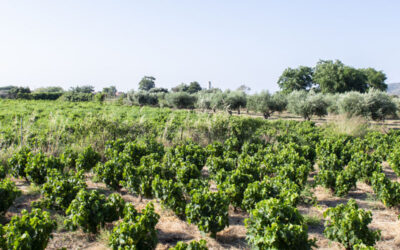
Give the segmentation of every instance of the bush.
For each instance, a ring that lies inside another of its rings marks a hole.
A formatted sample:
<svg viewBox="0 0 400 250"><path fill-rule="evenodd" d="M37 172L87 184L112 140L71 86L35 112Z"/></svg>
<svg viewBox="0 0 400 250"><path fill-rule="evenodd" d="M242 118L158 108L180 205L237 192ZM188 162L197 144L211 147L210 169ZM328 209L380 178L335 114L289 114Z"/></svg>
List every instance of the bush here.
<svg viewBox="0 0 400 250"><path fill-rule="evenodd" d="M216 233L222 230L227 226L229 226L228 211L229 205L229 201L227 197L221 192L211 192L207 190L198 191L198 190L191 193L191 201L186 207L185 214L186 212L186 217L189 223L193 223L197 225L199 230L206 233L211 233L210 237L216 238Z"/></svg>
<svg viewBox="0 0 400 250"><path fill-rule="evenodd" d="M371 119L376 120L383 120L388 117L396 117L396 113L397 109L396 105L391 99L389 95L385 92L384 92L377 90L370 90L366 95L365 100L368 111L368 115Z"/></svg>
<svg viewBox="0 0 400 250"><path fill-rule="evenodd" d="M46 156L41 152L39 152L39 153L35 155L29 154L28 161L24 171L25 171L26 177L29 181L34 183L38 185L41 185L45 183L47 174L51 169L62 169L62 165L59 159L52 156Z"/></svg>
<svg viewBox="0 0 400 250"><path fill-rule="evenodd" d="M51 236L51 232L56 228L56 222L50 219L50 215L48 212L37 209L33 209L31 213L28 213L25 209L21 213L21 217L17 216L13 216L11 220L4 228L4 249L36 249L41 250L45 249Z"/></svg>
<svg viewBox="0 0 400 250"><path fill-rule="evenodd" d="M13 182L9 179L2 179L4 180L0 180L0 214L4 214L13 203L16 198L20 195L21 195L21 191L17 188L14 182Z"/></svg>
<svg viewBox="0 0 400 250"><path fill-rule="evenodd" d="M158 242L157 233L155 227L159 219L159 215L154 212L154 207L152 203L148 203L145 208L139 215L136 211L132 205L128 203L126 210L126 214L122 222L121 222L115 226L111 235L109 239L109 243L112 249L116 250L119 249L155 249Z"/></svg>
<svg viewBox="0 0 400 250"><path fill-rule="evenodd" d="M82 189L86 188L86 184L83 178L83 172L73 173L72 171L66 174L62 174L57 170L51 169L48 173L46 181L42 187L41 192L44 197L45 201L49 206L48 208L60 209L64 211L67 209L70 204L75 198L78 192Z"/></svg>
<svg viewBox="0 0 400 250"><path fill-rule="evenodd" d="M340 96L339 104L340 112L345 113L348 117L361 116L366 117L368 114L368 109L366 105L364 95L359 92L348 92Z"/></svg>
<svg viewBox="0 0 400 250"><path fill-rule="evenodd" d="M11 173L14 177L18 178L19 177L26 177L25 170L28 161L28 157L30 153L30 149L26 148L27 147L22 147L21 149L10 158L8 160L8 164L10 167Z"/></svg>
<svg viewBox="0 0 400 250"><path fill-rule="evenodd" d="M247 231L247 241L254 249L311 249L312 246L315 246L314 240L308 240L307 226L304 222L303 218L296 208L277 199L271 198L257 203L255 209L251 210L249 218L245 220L245 224Z"/></svg>
<svg viewBox="0 0 400 250"><path fill-rule="evenodd" d="M166 180L162 179L157 175L152 183L152 188L155 197L161 200L161 204L173 210L177 216L181 217L185 215L186 200L185 200L182 186L173 180Z"/></svg>
<svg viewBox="0 0 400 250"><path fill-rule="evenodd" d="M82 189L76 196L76 197L71 203L66 211L67 219L63 222L69 229L76 230L79 226L85 232L89 232L94 234L98 232L99 227L104 226L105 222L110 222L114 219L118 219L122 214L121 203L122 205L122 198L118 197L120 195L111 195L107 200L104 195L100 194L95 190L89 192Z"/></svg>
<svg viewBox="0 0 400 250"><path fill-rule="evenodd" d="M60 156L60 160L64 167L68 169L75 169L76 167L76 162L78 157L78 153L72 150L71 148L67 148Z"/></svg>
<svg viewBox="0 0 400 250"><path fill-rule="evenodd" d="M238 169L227 175L226 181L222 184L218 186L219 191L220 190L224 190L224 191L229 198L231 204L236 208L242 207L242 204L244 193L249 183L253 182L254 180L252 175L246 174Z"/></svg>
<svg viewBox="0 0 400 250"><path fill-rule="evenodd" d="M310 120L314 114L315 115L321 117L327 115L328 102L324 98L323 94L308 93L305 91L293 91L288 97L288 108L289 112L293 113L302 117L306 120Z"/></svg>
<svg viewBox="0 0 400 250"><path fill-rule="evenodd" d="M168 104L173 107L175 108L182 109L193 109L196 102L196 96L188 94L189 93L183 92L177 92L173 93L170 93L166 94L166 99Z"/></svg>
<svg viewBox="0 0 400 250"><path fill-rule="evenodd" d="M7 168L5 166L1 165L0 166L0 179L4 179L6 177L7 173Z"/></svg>
<svg viewBox="0 0 400 250"><path fill-rule="evenodd" d="M94 170L94 171L97 175L98 179L106 184L106 186L113 190L119 190L121 186L120 183L122 181L123 177L123 172L126 164L126 160L120 158L116 158L103 163L105 164L99 163L98 163Z"/></svg>
<svg viewBox="0 0 400 250"><path fill-rule="evenodd" d="M205 240L202 239L198 241L191 241L188 245L188 243L181 242L181 241L177 243L175 247L171 248L168 249L171 250L208 250L207 243Z"/></svg>
<svg viewBox="0 0 400 250"><path fill-rule="evenodd" d="M293 182L289 180L280 178L279 177L271 178L266 177L262 182L254 182L249 184L244 192L242 206L248 211L255 208L256 204L261 201L271 198L276 198L286 202L294 206L298 203L300 190L298 186Z"/></svg>
<svg viewBox="0 0 400 250"><path fill-rule="evenodd" d="M89 146L85 148L83 152L79 154L77 159L76 160L76 166L78 170L82 170L87 171L91 170L100 160L101 159L100 154L93 150L94 149L90 146Z"/></svg>
<svg viewBox="0 0 400 250"><path fill-rule="evenodd" d="M396 182L393 182L384 175L386 174L382 173L375 172L372 174L371 181L372 187L374 191L374 192L386 207L392 207L396 206L400 204L400 183Z"/></svg>
<svg viewBox="0 0 400 250"><path fill-rule="evenodd" d="M183 144L175 147L174 152L175 157L182 160L184 162L189 162L195 165L200 170L203 168L206 162L207 158L207 151L202 147L192 142L187 142Z"/></svg>
<svg viewBox="0 0 400 250"><path fill-rule="evenodd" d="M355 244L364 244L368 246L373 246L376 241L380 239L380 231L373 231L368 228L368 224L370 224L372 220L372 214L370 211L366 211L362 209L359 209L354 199L350 199L347 204L341 204L333 208L327 209L324 213L324 217L330 219L325 222L324 236L331 240L340 242L347 249L352 249Z"/></svg>
<svg viewBox="0 0 400 250"><path fill-rule="evenodd" d="M275 112L281 112L286 108L287 102L285 96L284 96L280 94L271 95L268 91L263 91L263 92L249 96L247 103L247 108L256 112L261 112L263 115L265 119L267 119Z"/></svg>
<svg viewBox="0 0 400 250"><path fill-rule="evenodd" d="M398 176L400 176L400 147L397 145L389 155L388 160L390 166L396 174Z"/></svg>

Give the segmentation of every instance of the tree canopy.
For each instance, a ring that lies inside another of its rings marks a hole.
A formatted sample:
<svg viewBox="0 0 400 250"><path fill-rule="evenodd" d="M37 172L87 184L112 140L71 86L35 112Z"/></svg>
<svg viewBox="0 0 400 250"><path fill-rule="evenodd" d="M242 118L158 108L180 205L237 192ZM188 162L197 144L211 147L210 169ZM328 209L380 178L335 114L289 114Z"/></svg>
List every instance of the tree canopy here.
<svg viewBox="0 0 400 250"><path fill-rule="evenodd" d="M157 79L151 76L144 76L139 83L139 90L148 91L153 88L155 88L155 80Z"/></svg>
<svg viewBox="0 0 400 250"><path fill-rule="evenodd" d="M298 90L305 90L307 91L313 88L317 91L321 91L323 93L342 93L350 91L357 91L362 93L366 92L370 89L376 89L384 91L387 89L386 76L383 72L372 68L363 69L359 69L346 65L338 60L319 60L314 68L304 66L300 66L296 69L286 68L278 80L278 84L284 93L289 93Z"/></svg>

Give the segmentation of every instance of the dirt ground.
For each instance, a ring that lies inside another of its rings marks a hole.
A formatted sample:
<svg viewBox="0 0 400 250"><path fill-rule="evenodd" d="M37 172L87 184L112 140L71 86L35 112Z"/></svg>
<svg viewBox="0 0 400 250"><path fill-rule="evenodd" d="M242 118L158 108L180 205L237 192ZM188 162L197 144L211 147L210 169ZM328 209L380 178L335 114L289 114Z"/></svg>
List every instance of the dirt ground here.
<svg viewBox="0 0 400 250"><path fill-rule="evenodd" d="M331 242L323 236L324 225L323 212L328 208L344 202L351 198L355 199L361 208L372 211L373 216L373 220L370 226L373 229L379 229L382 233L382 239L376 245L377 249L400 249L400 222L397 217L399 213L398 209L386 209L381 202L377 200L370 186L363 183L359 182L356 189L352 190L346 198L339 198L331 195L329 191L321 187L317 187L311 190L317 201L317 205L302 205L298 206L299 211L307 218L313 218L309 224L309 237L317 239L316 243L319 249L344 249L337 243ZM217 239L215 240L201 233L195 225L191 225L175 216L173 212L167 209L162 208L160 204L155 200L143 199L141 202L138 197L128 193L123 189L119 192L127 202L133 203L138 210L143 209L148 202L153 202L157 213L161 215L157 226L159 242L156 249L163 250L173 246L179 241L188 241L206 239L209 249L250 249L245 240L246 234L246 230L244 225L244 221L248 216L246 212L235 211L231 208L229 212L229 217L230 226L217 234ZM62 222L64 217L53 213L54 217L58 223L58 227L48 245L47 249L59 249L63 247L70 249L108 249L107 242L113 225L108 225L99 234L96 239L89 239L87 235L80 231L70 232L65 229ZM22 180L18 179L13 179L21 190L23 191L23 195L19 197L8 211L2 222L6 222L14 215L20 213L22 209L26 209L30 210L30 203L40 198L38 190ZM106 188L104 184L92 182L90 177L87 177L88 189L96 189L107 195L113 193ZM384 170L388 177L394 180L400 181L399 179L385 162ZM312 182L312 178L313 172L310 176L309 181Z"/></svg>

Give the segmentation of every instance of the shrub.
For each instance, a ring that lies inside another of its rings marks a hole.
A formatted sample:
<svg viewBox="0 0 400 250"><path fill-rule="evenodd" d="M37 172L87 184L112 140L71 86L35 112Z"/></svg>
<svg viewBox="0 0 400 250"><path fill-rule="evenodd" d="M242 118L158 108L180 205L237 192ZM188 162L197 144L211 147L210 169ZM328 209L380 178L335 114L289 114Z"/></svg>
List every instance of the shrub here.
<svg viewBox="0 0 400 250"><path fill-rule="evenodd" d="M386 174L382 173L375 172L372 174L371 181L372 187L374 191L374 192L386 207L392 207L396 206L400 204L400 183L396 182L393 182L384 175Z"/></svg>
<svg viewBox="0 0 400 250"><path fill-rule="evenodd" d="M188 94L189 93L183 92L176 92L174 93L170 93L166 94L166 99L169 105L175 108L182 109L193 109L196 102L196 96Z"/></svg>
<svg viewBox="0 0 400 250"><path fill-rule="evenodd" d="M207 243L205 240L202 239L198 241L192 241L189 243L179 242L175 245L176 246L168 249L170 250L208 250Z"/></svg>
<svg viewBox="0 0 400 250"><path fill-rule="evenodd" d="M28 180L38 185L45 183L47 174L51 169L62 169L62 165L59 159L56 158L52 156L47 157L41 152L37 153L39 154L34 155L30 154L28 158L28 161L24 171Z"/></svg>
<svg viewBox="0 0 400 250"><path fill-rule="evenodd" d="M346 114L349 117L359 116L363 116L366 117L368 113L368 109L366 105L365 99L365 95L361 94L360 92L352 91L353 92L348 92L340 96L341 97L339 101L339 107L341 112Z"/></svg>
<svg viewBox="0 0 400 250"><path fill-rule="evenodd" d="M244 193L249 183L253 182L254 180L252 175L246 174L238 169L237 170L232 172L227 176L226 181L222 184L218 186L219 191L220 190L224 190L224 191L229 198L229 199L231 203L235 208L242 207L242 204Z"/></svg>
<svg viewBox="0 0 400 250"><path fill-rule="evenodd" d="M249 218L245 220L245 224L247 231L247 242L256 249L311 249L312 246L315 246L314 240L308 240L307 226L304 222L303 218L296 208L280 200L272 198L257 203L255 209L251 210Z"/></svg>
<svg viewBox="0 0 400 250"><path fill-rule="evenodd" d="M50 219L50 215L48 212L37 209L33 209L31 213L29 213L25 210L21 211L21 216L13 216L11 220L4 228L4 236L5 242L4 241L5 249L36 249L41 250L45 249L51 236L51 232L56 228L56 222Z"/></svg>
<svg viewBox="0 0 400 250"><path fill-rule="evenodd" d="M197 225L200 231L207 233L211 233L210 237L216 238L216 233L222 230L227 226L229 226L228 213L229 203L229 199L221 192L211 192L207 190L201 190L203 191L196 190L191 195L191 201L186 207L185 214L186 212L186 217L189 223L193 223Z"/></svg>
<svg viewBox="0 0 400 250"><path fill-rule="evenodd" d="M388 160L390 166L396 174L398 176L400 176L400 147L398 146L397 145L389 155Z"/></svg>
<svg viewBox="0 0 400 250"><path fill-rule="evenodd" d="M104 195L98 193L95 189L89 192L82 189L76 196L76 197L71 203L66 212L67 218L64 223L69 229L76 230L79 226L85 232L89 232L94 234L98 232L99 227L104 226L105 222L110 222L110 220L119 218L122 214L121 204L123 203L121 198L115 195L110 196L107 200Z"/></svg>
<svg viewBox="0 0 400 250"><path fill-rule="evenodd" d="M285 97L286 96L274 94L276 95L272 95L267 91L263 91L263 92L249 96L247 103L247 109L262 113L265 119L267 119L275 112L281 112L286 108L287 102Z"/></svg>
<svg viewBox="0 0 400 250"><path fill-rule="evenodd" d="M4 179L6 177L7 173L7 168L5 166L1 165L0 166L0 179Z"/></svg>
<svg viewBox="0 0 400 250"><path fill-rule="evenodd" d="M340 242L347 249L352 249L355 244L364 244L368 246L373 246L380 237L380 231L373 231L368 228L368 224L370 224L372 220L372 214L370 211L366 211L362 209L359 209L354 199L350 199L347 204L341 204L333 208L327 209L324 213L324 217L330 219L325 222L325 227L324 234L328 239Z"/></svg>
<svg viewBox="0 0 400 250"><path fill-rule="evenodd" d="M60 156L60 160L64 167L65 167L68 169L75 169L76 167L76 162L78 157L78 153L74 151L70 148L67 148Z"/></svg>
<svg viewBox="0 0 400 250"><path fill-rule="evenodd" d="M194 143L190 142L186 142L186 143L175 147L174 152L176 158L180 159L184 162L189 162L193 164L200 170L203 168L206 162L207 158L207 151L202 147Z"/></svg>
<svg viewBox="0 0 400 250"><path fill-rule="evenodd" d="M50 208L60 209L64 211L67 209L70 204L75 198L78 192L82 189L86 188L86 184L83 178L83 173L79 172L75 174L72 171L66 174L62 174L57 170L51 169L48 173L45 184L41 188L41 192Z"/></svg>
<svg viewBox="0 0 400 250"><path fill-rule="evenodd" d="M16 198L20 195L21 195L21 191L17 188L14 182L13 182L9 179L2 179L4 180L0 180L0 214L4 214L13 203Z"/></svg>
<svg viewBox="0 0 400 250"><path fill-rule="evenodd" d="M100 154L93 150L94 149L90 146L89 146L85 148L83 152L79 154L77 159L76 160L76 166L78 170L82 170L87 171L91 170L100 160Z"/></svg>
<svg viewBox="0 0 400 250"><path fill-rule="evenodd" d="M298 186L293 182L289 180L277 177L271 178L266 177L263 181L250 183L245 190L243 199L242 206L248 211L255 208L256 204L261 201L271 198L276 198L286 202L294 206L298 203L300 190Z"/></svg>
<svg viewBox="0 0 400 250"><path fill-rule="evenodd" d="M27 147L22 147L21 149L10 158L8 160L8 164L10 167L11 173L14 177L18 178L19 177L26 177L25 170L28 161L28 157L30 153L30 149L26 148Z"/></svg>
<svg viewBox="0 0 400 250"><path fill-rule="evenodd" d="M327 115L328 102L325 100L323 95L321 94L308 93L304 91L293 91L288 98L288 110L293 113L302 117L306 120L310 120L314 114L315 115L321 117Z"/></svg>
<svg viewBox="0 0 400 250"><path fill-rule="evenodd" d="M162 179L157 175L152 183L152 188L155 197L161 200L161 204L171 209L180 217L184 216L185 212L186 201L184 197L184 194L182 186L173 180L166 180Z"/></svg>
<svg viewBox="0 0 400 250"><path fill-rule="evenodd" d="M96 167L95 166L94 171L97 175L98 179L106 184L110 189L115 190L119 190L121 186L120 183L122 181L123 177L123 172L127 161L118 157L108 161L103 164L102 163L98 163Z"/></svg>
<svg viewBox="0 0 400 250"><path fill-rule="evenodd" d="M127 213L122 221L114 227L113 231L109 239L109 243L112 249L116 250L119 249L155 249L158 242L157 233L155 227L159 219L159 215L154 212L154 207L152 203L148 203L145 208L139 215L130 203L125 211L128 212Z"/></svg>
<svg viewBox="0 0 400 250"><path fill-rule="evenodd" d="M396 115L397 108L395 103L391 100L390 96L385 92L377 90L370 90L366 95L365 100L368 111L368 115L371 119L376 120L383 120L388 117L390 116L395 117Z"/></svg>

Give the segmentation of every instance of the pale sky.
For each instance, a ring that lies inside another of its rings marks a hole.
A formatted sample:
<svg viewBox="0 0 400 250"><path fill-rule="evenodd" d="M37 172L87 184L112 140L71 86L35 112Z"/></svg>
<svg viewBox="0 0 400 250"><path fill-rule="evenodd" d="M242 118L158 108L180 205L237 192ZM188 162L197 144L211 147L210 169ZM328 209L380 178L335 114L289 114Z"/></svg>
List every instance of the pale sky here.
<svg viewBox="0 0 400 250"><path fill-rule="evenodd" d="M72 86L91 84L99 90L106 86L114 85L121 91L133 89L144 75L154 76L158 87L172 87L184 82L198 81L204 88L210 80L215 87L235 89L243 83L255 91L266 89L272 92L278 90L277 80L284 69L301 65L314 66L319 59L338 59L348 65L356 67L372 67L384 71L388 78L387 83L400 82L400 1L336 0L291 1L197 0L130 1L70 0L34 0L0 0L0 86L12 85L27 86L34 88L42 86L60 86L66 89Z"/></svg>

